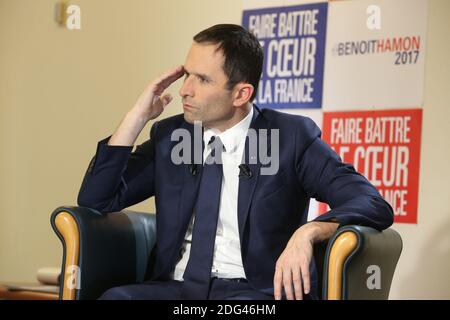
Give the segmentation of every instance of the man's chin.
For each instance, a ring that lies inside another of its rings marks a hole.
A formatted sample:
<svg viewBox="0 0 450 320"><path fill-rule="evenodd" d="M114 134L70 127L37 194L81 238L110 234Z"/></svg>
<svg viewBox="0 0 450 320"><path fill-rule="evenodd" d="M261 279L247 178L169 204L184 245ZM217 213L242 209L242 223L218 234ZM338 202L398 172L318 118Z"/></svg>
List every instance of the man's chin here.
<svg viewBox="0 0 450 320"><path fill-rule="evenodd" d="M194 124L195 121L197 121L192 115L186 112L184 112L184 120L189 123L192 124Z"/></svg>

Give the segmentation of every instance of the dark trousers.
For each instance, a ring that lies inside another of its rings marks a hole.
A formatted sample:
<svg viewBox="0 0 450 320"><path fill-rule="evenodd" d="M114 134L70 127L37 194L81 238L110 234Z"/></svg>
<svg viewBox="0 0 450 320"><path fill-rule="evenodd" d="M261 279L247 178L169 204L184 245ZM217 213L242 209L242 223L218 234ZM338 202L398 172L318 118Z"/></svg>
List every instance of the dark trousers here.
<svg viewBox="0 0 450 320"><path fill-rule="evenodd" d="M102 300L179 300L181 296L181 289L184 282L173 280L168 281L150 281L139 284L129 285L112 288L105 292L99 299ZM261 292L251 287L247 281L238 281L213 278L211 282L208 300L274 300L273 295Z"/></svg>

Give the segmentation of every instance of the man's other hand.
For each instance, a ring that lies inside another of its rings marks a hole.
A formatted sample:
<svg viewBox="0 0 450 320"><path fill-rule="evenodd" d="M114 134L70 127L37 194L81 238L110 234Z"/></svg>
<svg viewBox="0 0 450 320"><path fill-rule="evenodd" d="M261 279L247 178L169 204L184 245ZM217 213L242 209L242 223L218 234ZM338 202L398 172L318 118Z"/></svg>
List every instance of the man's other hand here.
<svg viewBox="0 0 450 320"><path fill-rule="evenodd" d="M321 241L330 238L336 230L339 224L332 222L310 222L297 229L290 239L285 249L280 256L276 263L274 279L274 295L276 300L281 300L283 287L287 299L292 300L296 299L299 300L303 299L303 294L309 294L311 288L310 279L310 272L309 268L313 254L313 244L317 241Z"/></svg>

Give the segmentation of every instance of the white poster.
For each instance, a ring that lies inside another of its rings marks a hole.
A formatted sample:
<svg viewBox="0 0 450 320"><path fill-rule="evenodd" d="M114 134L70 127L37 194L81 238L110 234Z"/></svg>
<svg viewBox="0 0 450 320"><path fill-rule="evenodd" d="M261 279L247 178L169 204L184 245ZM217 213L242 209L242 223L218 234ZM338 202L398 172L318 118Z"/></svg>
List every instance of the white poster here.
<svg viewBox="0 0 450 320"><path fill-rule="evenodd" d="M409 108L423 105L424 70L428 5L428 0L356 0L352 1L329 1L325 62L325 67L323 97L323 107L324 111L337 110L349 110Z"/></svg>

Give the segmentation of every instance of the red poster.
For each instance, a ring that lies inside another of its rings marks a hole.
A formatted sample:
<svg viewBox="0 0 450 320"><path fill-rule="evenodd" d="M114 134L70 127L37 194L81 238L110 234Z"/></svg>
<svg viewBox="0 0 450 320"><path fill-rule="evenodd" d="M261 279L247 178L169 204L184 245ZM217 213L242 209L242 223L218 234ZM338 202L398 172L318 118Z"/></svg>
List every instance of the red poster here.
<svg viewBox="0 0 450 320"><path fill-rule="evenodd" d="M422 109L411 109L407 110L356 111L346 112L324 112L323 125L323 138L340 156L344 162L353 164L356 170L365 176L373 184L377 187L381 194L393 207L395 214L395 222L406 223L417 223L419 170L420 166L420 153L422 114Z"/></svg>

